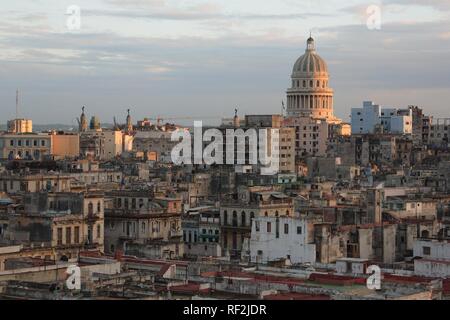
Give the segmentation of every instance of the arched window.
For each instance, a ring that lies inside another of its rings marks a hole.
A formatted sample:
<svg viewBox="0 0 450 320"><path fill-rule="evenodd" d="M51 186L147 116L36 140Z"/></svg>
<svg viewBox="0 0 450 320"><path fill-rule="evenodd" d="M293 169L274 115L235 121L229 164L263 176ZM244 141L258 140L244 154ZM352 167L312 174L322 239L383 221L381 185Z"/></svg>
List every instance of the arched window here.
<svg viewBox="0 0 450 320"><path fill-rule="evenodd" d="M265 217L268 217L268 212L266 211L265 213Z"/></svg>
<svg viewBox="0 0 450 320"><path fill-rule="evenodd" d="M243 211L241 214L241 225L244 226L246 225L246 213Z"/></svg>
<svg viewBox="0 0 450 320"><path fill-rule="evenodd" d="M88 207L88 214L92 215L94 213L93 210L93 206L92 202L89 202Z"/></svg>
<svg viewBox="0 0 450 320"><path fill-rule="evenodd" d="M100 200L97 204L97 212L100 213L101 211L101 204Z"/></svg>
<svg viewBox="0 0 450 320"><path fill-rule="evenodd" d="M142 232L145 232L146 230L146 226L145 222L142 222Z"/></svg>
<svg viewBox="0 0 450 320"><path fill-rule="evenodd" d="M233 211L232 220L232 225L233 227L237 227L238 225L237 212L235 211Z"/></svg>
<svg viewBox="0 0 450 320"><path fill-rule="evenodd" d="M228 216L227 211L226 209L223 213L223 223L224 225L228 225Z"/></svg>
<svg viewBox="0 0 450 320"><path fill-rule="evenodd" d="M101 226L99 225L97 225L97 238L101 238Z"/></svg>

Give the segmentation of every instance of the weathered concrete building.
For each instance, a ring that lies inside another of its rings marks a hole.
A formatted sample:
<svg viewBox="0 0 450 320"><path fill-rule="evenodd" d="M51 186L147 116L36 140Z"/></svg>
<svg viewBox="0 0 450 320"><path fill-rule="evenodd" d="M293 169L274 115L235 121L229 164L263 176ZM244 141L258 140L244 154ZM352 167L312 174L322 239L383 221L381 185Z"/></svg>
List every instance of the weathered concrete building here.
<svg viewBox="0 0 450 320"><path fill-rule="evenodd" d="M250 252L250 261L254 263L261 263L265 264L271 261L286 259L290 263L294 264L305 263L314 263L316 259L315 245L312 238L309 234L307 219L296 217L255 217L252 224L251 237L249 242Z"/></svg>
<svg viewBox="0 0 450 320"><path fill-rule="evenodd" d="M181 257L183 253L181 222L181 213L182 208L180 199L164 198L154 198L153 195L147 192L131 191L109 192L107 196L112 199L112 207L105 209L105 251L113 253L119 250L128 254L152 258L174 258Z"/></svg>

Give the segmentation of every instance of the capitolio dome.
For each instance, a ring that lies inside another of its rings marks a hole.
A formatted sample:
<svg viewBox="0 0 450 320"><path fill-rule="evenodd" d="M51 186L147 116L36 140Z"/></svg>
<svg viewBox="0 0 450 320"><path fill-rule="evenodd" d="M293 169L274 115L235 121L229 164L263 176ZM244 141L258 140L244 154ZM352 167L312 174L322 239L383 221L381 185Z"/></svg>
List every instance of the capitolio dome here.
<svg viewBox="0 0 450 320"><path fill-rule="evenodd" d="M303 77L307 75L315 74L328 73L328 69L325 60L320 57L316 52L314 39L311 36L307 41L307 47L305 51L305 54L300 57L296 62L293 69L293 75L291 76L298 77Z"/></svg>
<svg viewBox="0 0 450 320"><path fill-rule="evenodd" d="M314 39L311 36L307 41L307 45L305 53L296 61L293 68L293 72L291 76L291 86L287 91L287 116L303 116L315 118L329 119L333 119L333 90L329 86L329 77L327 64L316 52Z"/></svg>

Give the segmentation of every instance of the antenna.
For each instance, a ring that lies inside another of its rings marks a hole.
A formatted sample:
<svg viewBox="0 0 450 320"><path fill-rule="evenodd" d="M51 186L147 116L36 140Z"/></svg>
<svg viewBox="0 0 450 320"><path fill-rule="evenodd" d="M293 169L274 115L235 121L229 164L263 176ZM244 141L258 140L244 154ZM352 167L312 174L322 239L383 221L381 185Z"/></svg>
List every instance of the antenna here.
<svg viewBox="0 0 450 320"><path fill-rule="evenodd" d="M19 105L19 91L20 90L16 89L16 119L18 119L18 117L19 111L18 113Z"/></svg>

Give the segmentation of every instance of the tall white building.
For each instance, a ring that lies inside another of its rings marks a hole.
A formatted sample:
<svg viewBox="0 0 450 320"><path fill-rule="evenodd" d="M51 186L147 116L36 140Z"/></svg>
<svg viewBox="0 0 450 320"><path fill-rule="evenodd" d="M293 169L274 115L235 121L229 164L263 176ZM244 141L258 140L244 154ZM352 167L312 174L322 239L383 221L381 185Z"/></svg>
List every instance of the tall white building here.
<svg viewBox="0 0 450 320"><path fill-rule="evenodd" d="M351 126L352 134L372 134L381 130L386 133L403 134L412 134L413 122L411 109L382 108L379 104L378 106L371 101L364 101L362 108L351 108Z"/></svg>

